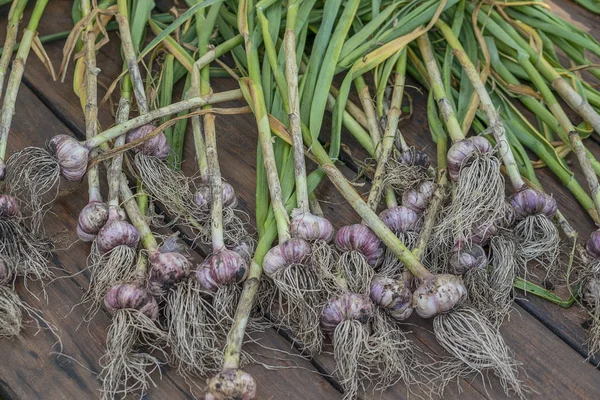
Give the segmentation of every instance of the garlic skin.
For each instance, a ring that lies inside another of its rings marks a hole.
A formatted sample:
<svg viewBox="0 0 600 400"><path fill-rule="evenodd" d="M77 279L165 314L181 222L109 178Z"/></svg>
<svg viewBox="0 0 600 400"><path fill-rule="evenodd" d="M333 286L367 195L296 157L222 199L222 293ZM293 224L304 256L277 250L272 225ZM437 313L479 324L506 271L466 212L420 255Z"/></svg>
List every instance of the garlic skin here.
<svg viewBox="0 0 600 400"><path fill-rule="evenodd" d="M8 260L3 257L0 256L0 285L8 285L13 279L13 273L10 268L8 264Z"/></svg>
<svg viewBox="0 0 600 400"><path fill-rule="evenodd" d="M403 206L396 206L382 211L379 216L388 228L397 235L402 233L413 232L419 232L422 227L422 221L419 215L411 209Z"/></svg>
<svg viewBox="0 0 600 400"><path fill-rule="evenodd" d="M401 153L398 158L398 162L404 165L411 166L419 166L425 169L429 168L431 163L429 157L423 151L411 148L410 149Z"/></svg>
<svg viewBox="0 0 600 400"><path fill-rule="evenodd" d="M138 231L134 226L125 221L114 219L107 222L99 231L96 238L96 244L101 253L105 253L113 249L118 246L123 245L130 247L134 249L138 246L140 238Z"/></svg>
<svg viewBox="0 0 600 400"><path fill-rule="evenodd" d="M239 369L227 369L212 377L207 383L207 390L204 396L204 400L250 400L255 398L256 394L256 383L253 377L249 374Z"/></svg>
<svg viewBox="0 0 600 400"><path fill-rule="evenodd" d="M194 192L193 200L196 205L201 208L206 209L210 208L212 197L211 190L210 186L206 184L199 185L199 187L195 193ZM232 185L231 185L226 182L222 182L222 196L223 206L233 208L237 207L238 201L235 191Z"/></svg>
<svg viewBox="0 0 600 400"><path fill-rule="evenodd" d="M373 302L384 309L394 319L398 321L402 321L408 318L413 313L412 300L412 294L410 288L402 281L397 281L391 278L382 276L377 276L373 278L371 285L370 297Z"/></svg>
<svg viewBox="0 0 600 400"><path fill-rule="evenodd" d="M0 194L0 218L5 219L14 218L18 218L21 216L20 209L17 199L15 197L4 194Z"/></svg>
<svg viewBox="0 0 600 400"><path fill-rule="evenodd" d="M159 133L159 134L137 146L134 150L146 155L156 157L160 159L165 159L169 156L170 150L164 131ZM129 131L126 136L126 142L128 143L142 138L148 135L157 128L154 125L148 124Z"/></svg>
<svg viewBox="0 0 600 400"><path fill-rule="evenodd" d="M151 293L155 295L160 295L188 276L191 269L191 263L183 254L172 252L168 252L162 253L157 251L150 254L149 259L151 268L148 279L148 287Z"/></svg>
<svg viewBox="0 0 600 400"><path fill-rule="evenodd" d="M64 178L70 181L78 181L82 179L87 170L89 154L89 150L73 137L61 134L53 137L50 141L48 145L50 152L56 157L61 168L61 173Z"/></svg>
<svg viewBox="0 0 600 400"><path fill-rule="evenodd" d="M370 298L366 296L354 293L345 293L345 294L331 298L323 309L321 316L321 327L324 332L328 334L333 333L336 327L345 320L357 320L365 325L373 315L374 311L374 305Z"/></svg>
<svg viewBox="0 0 600 400"><path fill-rule="evenodd" d="M272 277L279 270L294 265L305 265L310 260L311 252L312 252L310 244L305 240L298 238L292 238L283 243L273 247L266 254L263 261L263 271L267 276Z"/></svg>
<svg viewBox="0 0 600 400"><path fill-rule="evenodd" d="M322 240L329 243L334 237L334 229L332 224L325 218L314 215L308 212L303 212L296 208L292 213L292 219L290 225L290 231L292 236L298 238L311 242L310 241Z"/></svg>
<svg viewBox="0 0 600 400"><path fill-rule="evenodd" d="M109 211L108 205L101 201L91 201L83 208L79 215L77 229L77 234L80 240L86 242L90 242L94 240L100 230L106 223L108 219Z"/></svg>
<svg viewBox="0 0 600 400"><path fill-rule="evenodd" d="M384 252L384 250L379 239L371 229L364 225L360 224L356 224L341 227L336 234L334 242L337 248L342 252L357 251L364 255L369 265L376 266L379 262Z"/></svg>
<svg viewBox="0 0 600 400"><path fill-rule="evenodd" d="M417 315L423 318L430 318L438 314L449 311L457 305L463 302L467 297L467 291L461 277L449 274L439 274L424 279L423 281L413 293L413 306Z"/></svg>
<svg viewBox="0 0 600 400"><path fill-rule="evenodd" d="M459 141L453 144L450 148L447 155L447 168L450 176L453 181L458 181L461 169L468 166L470 160L475 153L488 154L493 153L493 147L485 138L478 136L474 136Z"/></svg>
<svg viewBox="0 0 600 400"><path fill-rule="evenodd" d="M457 246L453 249L450 261L450 270L453 274L462 275L472 269L482 268L486 268L488 263L488 258L483 247L473 243L469 246L467 245Z"/></svg>
<svg viewBox="0 0 600 400"><path fill-rule="evenodd" d="M600 301L600 279L598 276L594 276L587 279L583 288L582 293L582 299L589 307L593 309Z"/></svg>
<svg viewBox="0 0 600 400"><path fill-rule="evenodd" d="M244 281L248 275L249 269L248 263L244 258L234 251L224 248L207 257L199 267L199 269L195 274L195 278L202 287L209 291L216 291L221 287L227 285L240 283Z"/></svg>
<svg viewBox="0 0 600 400"><path fill-rule="evenodd" d="M157 320L159 313L159 307L157 302L153 295L145 289L141 288L134 284L121 284L111 287L104 297L104 304L107 310L112 313L122 309L134 309L144 314L153 320Z"/></svg>
<svg viewBox="0 0 600 400"><path fill-rule="evenodd" d="M424 212L429 204L434 194L435 190L435 184L431 181L428 180L423 182L415 188L410 190L405 191L402 196L402 205L410 209L419 214Z"/></svg>
<svg viewBox="0 0 600 400"><path fill-rule="evenodd" d="M476 223L472 226L470 242L479 246L486 246L489 242L492 236L494 236L497 232L497 228L491 221L488 223Z"/></svg>
<svg viewBox="0 0 600 400"><path fill-rule="evenodd" d="M589 254L595 259L600 259L600 229L591 233L586 245L586 249Z"/></svg>
<svg viewBox="0 0 600 400"><path fill-rule="evenodd" d="M6 173L6 165L3 159L0 156L0 181L2 181L5 179Z"/></svg>
<svg viewBox="0 0 600 400"><path fill-rule="evenodd" d="M556 214L557 208L556 200L551 196L547 194L530 188L527 188L514 194L510 199L510 203L513 207L516 214L517 219L523 219L529 216L536 215L544 215L549 218L551 218Z"/></svg>

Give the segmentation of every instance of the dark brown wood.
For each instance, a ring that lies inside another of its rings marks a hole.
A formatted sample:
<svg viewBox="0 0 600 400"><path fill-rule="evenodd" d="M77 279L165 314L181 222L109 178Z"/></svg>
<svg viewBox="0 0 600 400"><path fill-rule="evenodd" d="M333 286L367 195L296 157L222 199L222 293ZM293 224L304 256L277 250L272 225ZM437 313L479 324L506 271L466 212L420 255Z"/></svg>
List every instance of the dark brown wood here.
<svg viewBox="0 0 600 400"><path fill-rule="evenodd" d="M0 395L9 398L60 398L95 397L98 386L93 374L85 370L98 371L98 359L102 353L105 330L111 319L101 312L89 325L76 328L82 319L83 310L79 307L68 313L79 300L88 282L88 276L85 272L71 278L60 279L47 286L49 302L37 302L30 296L23 296L43 310L46 318L61 329L64 353L78 360L85 368L68 359L49 354L54 340L46 331L33 337L31 328L14 341L0 341ZM596 384L599 374L590 364L584 363L581 355L585 333L581 325L585 317L576 307L567 311L528 295L515 309L511 319L501 330L506 340L529 375L523 379L542 397L552 395L559 398L599 398L600 390ZM41 63L33 56L29 60L19 98L10 144L10 151L29 145L43 145L48 138L57 133L70 133L83 137L83 115L78 100L72 91L71 68L64 83L52 82ZM252 115L217 117L221 163L224 176L237 190L242 208L253 218L254 200L256 130ZM330 356L322 355L312 362L315 366L294 356L288 364L295 363L305 369L282 369L269 372L258 366L251 366L247 369L257 378L261 399L274 398L339 398L340 394L324 378L317 376L314 366L327 373L332 373L334 365ZM74 230L78 213L85 203L85 183L78 185L63 186L63 191L73 187L74 193L59 199L47 224L52 233L63 235L65 251L59 251L55 263L70 275L83 270L89 246L75 242ZM436 150L429 136L425 108L426 96L415 89L407 89L413 98L415 113L410 120L402 121L402 129L410 143L434 156ZM593 227L586 215L556 180L544 170L539 173L547 190L556 196L561 208L583 237L587 236ZM319 196L326 214L338 227L359 221L357 216L330 185L320 185ZM71 29L70 1L56 0L49 5L40 27L40 35ZM111 35L112 42L102 49L98 57L99 80L106 88L120 72L122 62L118 50L118 37ZM503 398L504 394L495 378L490 376L492 387L484 386L479 378L461 383L462 393L452 385L445 394L449 398ZM189 398L189 386L171 370L165 367L163 377L150 392L150 398ZM419 345L436 354L442 353L432 334L430 323L413 318L409 327ZM271 330L264 334L262 344L297 354L283 337ZM366 394L366 398L407 398L405 387L399 385L382 394ZM44 46L56 66L60 63L63 41ZM190 175L196 170L191 143L187 144L183 170ZM231 79L217 79L212 86L218 91L237 87ZM103 129L114 123L106 104L101 110L100 119ZM578 8L577 19L592 26L599 20ZM283 354L271 352L267 364L279 364ZM351 179L356 174L350 168L343 168L344 173ZM7 10L2 9L0 17L4 21ZM368 185L358 189L367 194ZM359 159L364 158L364 153L356 151ZM0 25L0 41L5 29ZM329 118L323 126L330 126ZM352 139L343 139L351 145ZM256 352L266 353L255 347Z"/></svg>

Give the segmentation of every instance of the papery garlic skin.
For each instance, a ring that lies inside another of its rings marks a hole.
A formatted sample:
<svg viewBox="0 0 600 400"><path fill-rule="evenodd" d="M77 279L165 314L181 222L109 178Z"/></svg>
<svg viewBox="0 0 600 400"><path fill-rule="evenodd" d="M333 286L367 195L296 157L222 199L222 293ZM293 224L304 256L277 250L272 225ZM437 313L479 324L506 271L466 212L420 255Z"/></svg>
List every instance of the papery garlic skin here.
<svg viewBox="0 0 600 400"><path fill-rule="evenodd" d="M346 293L342 295L332 298L323 309L321 316L321 327L324 332L329 334L332 333L339 324L346 320L357 320L365 325L373 315L374 311L374 305L370 298L364 295L353 293Z"/></svg>
<svg viewBox="0 0 600 400"><path fill-rule="evenodd" d="M397 235L402 233L413 232L420 232L422 225L422 219L416 212L409 208L402 206L396 206L385 210L380 213L379 217L389 229Z"/></svg>
<svg viewBox="0 0 600 400"><path fill-rule="evenodd" d="M162 294L189 275L191 268L191 263L183 254L172 252L154 252L149 255L150 271L148 279L148 285L150 292L156 295Z"/></svg>
<svg viewBox="0 0 600 400"><path fill-rule="evenodd" d="M256 394L256 383L253 377L249 374L239 369L226 369L210 379L207 384L207 390L203 400L251 400L255 398Z"/></svg>
<svg viewBox="0 0 600 400"><path fill-rule="evenodd" d="M20 211L20 207L18 201L15 197L4 194L0 194L0 219L19 218L21 215Z"/></svg>
<svg viewBox="0 0 600 400"><path fill-rule="evenodd" d="M106 224L109 214L109 209L107 204L101 201L91 201L83 208L78 217L77 234L80 240L87 242L93 241L102 227Z"/></svg>
<svg viewBox="0 0 600 400"><path fill-rule="evenodd" d="M430 167L430 160L426 153L420 150L415 149L411 148L406 151L404 151L399 155L398 160L401 164L409 166L418 166L426 169Z"/></svg>
<svg viewBox="0 0 600 400"><path fill-rule="evenodd" d="M544 215L549 218L551 218L557 213L557 204L555 199L546 193L540 192L530 188L527 188L514 194L510 199L510 204L512 205L518 219L522 219L534 215Z"/></svg>
<svg viewBox="0 0 600 400"><path fill-rule="evenodd" d="M461 169L469 165L469 162L477 153L482 154L493 154L493 147L485 138L478 136L474 136L455 142L448 151L447 158L447 168L450 178L454 181L458 181Z"/></svg>
<svg viewBox="0 0 600 400"><path fill-rule="evenodd" d="M298 209L292 211L292 219L290 225L290 232L293 237L303 239L310 242L311 241L322 240L329 243L334 237L334 229L332 224L325 218L314 215L308 212L303 212Z"/></svg>
<svg viewBox="0 0 600 400"><path fill-rule="evenodd" d="M210 185L202 184L198 188L193 197L193 201L198 207L208 209L212 202L212 197ZM223 206L233 208L237 207L238 203L238 199L233 186L226 182L222 182L222 196Z"/></svg>
<svg viewBox="0 0 600 400"><path fill-rule="evenodd" d="M337 248L342 252L357 251L364 255L369 265L376 266L379 262L384 251L380 240L371 229L364 225L360 224L355 224L341 227L336 234L334 242Z"/></svg>
<svg viewBox="0 0 600 400"><path fill-rule="evenodd" d="M87 170L89 155L89 150L73 137L61 134L53 137L50 141L48 145L50 151L57 159L61 169L61 173L64 178L70 181L78 181L82 179Z"/></svg>
<svg viewBox="0 0 600 400"><path fill-rule="evenodd" d="M473 243L470 245L456 246L451 255L450 262L451 272L457 275L462 275L473 269L482 269L487 267L488 261L487 255L482 247Z"/></svg>
<svg viewBox="0 0 600 400"><path fill-rule="evenodd" d="M298 238L293 238L270 249L265 256L263 262L263 271L267 276L272 277L280 270L295 265L304 265L309 262L312 250L310 244L305 240Z"/></svg>
<svg viewBox="0 0 600 400"><path fill-rule="evenodd" d="M237 284L243 282L247 277L249 270L247 261L240 255L234 251L224 248L212 254L204 260L195 274L195 278L202 287L209 291L215 291L224 286L232 284Z"/></svg>
<svg viewBox="0 0 600 400"><path fill-rule="evenodd" d="M99 231L96 238L96 243L98 248L101 253L105 253L113 249L118 246L124 245L134 249L138 246L140 239L139 233L135 227L127 222L115 219L111 219Z"/></svg>
<svg viewBox="0 0 600 400"><path fill-rule="evenodd" d="M402 196L402 205L410 209L419 214L424 212L427 208L434 194L435 190L435 185L432 181L426 180L419 185L415 188L410 190L405 191Z"/></svg>
<svg viewBox="0 0 600 400"><path fill-rule="evenodd" d="M389 277L377 276L373 278L371 285L370 297L373 302L384 309L394 319L398 321L402 321L408 318L413 313L412 300L412 294L410 288L402 281L398 281Z"/></svg>
<svg viewBox="0 0 600 400"><path fill-rule="evenodd" d="M170 148L165 135L164 132L160 132L160 133L136 147L133 151L138 151L146 155L156 157L160 159L165 159L169 156ZM146 137L157 128L153 125L148 124L134 129L128 132L126 136L126 142L128 143Z"/></svg>
<svg viewBox="0 0 600 400"><path fill-rule="evenodd" d="M430 318L441 313L449 311L467 299L467 291L461 278L457 276L449 274L437 274L424 279L413 293L413 306L417 315L423 318Z"/></svg>
<svg viewBox="0 0 600 400"><path fill-rule="evenodd" d="M134 309L144 314L153 320L157 320L159 313L159 307L157 302L153 295L145 289L141 288L134 284L122 284L111 287L104 297L104 305L109 312L114 313L119 310L126 309Z"/></svg>

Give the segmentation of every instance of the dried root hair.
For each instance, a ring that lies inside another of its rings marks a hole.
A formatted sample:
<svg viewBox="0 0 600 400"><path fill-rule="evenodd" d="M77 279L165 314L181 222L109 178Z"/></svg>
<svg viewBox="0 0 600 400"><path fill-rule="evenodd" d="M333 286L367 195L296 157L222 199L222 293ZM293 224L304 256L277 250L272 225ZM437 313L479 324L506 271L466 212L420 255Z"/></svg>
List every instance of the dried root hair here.
<svg viewBox="0 0 600 400"><path fill-rule="evenodd" d="M345 320L336 327L333 333L334 358L336 362L336 368L333 374L339 378L339 382L344 391L343 400L357 399L359 389L364 389L364 384L362 379L369 376L369 372L366 367L360 362L361 358L368 346L368 339L369 337L368 326L356 320Z"/></svg>
<svg viewBox="0 0 600 400"><path fill-rule="evenodd" d="M437 241L443 243L453 243L456 238L471 238L473 234L473 226L491 226L504 216L505 206L504 179L500 172L500 163L498 159L488 154L475 153L469 160L471 164L461 169L458 182L456 182L452 200L437 228Z"/></svg>
<svg viewBox="0 0 600 400"><path fill-rule="evenodd" d="M557 228L551 219L543 215L535 215L526 217L515 226L514 231L518 245L518 254L525 262L521 264L522 268L518 272L520 276L526 279L528 272L526 266L526 262L531 261L537 261L544 267L546 274L546 278L551 278L555 277L559 263L559 259L561 243L560 236Z"/></svg>
<svg viewBox="0 0 600 400"><path fill-rule="evenodd" d="M60 166L57 159L45 150L37 147L27 147L9 157L7 161L7 170L6 181L9 194L19 199L21 203L21 209L24 214L30 217L30 223L32 231L39 231L43 230L42 221L50 203L54 201L58 194L58 184L60 180Z"/></svg>
<svg viewBox="0 0 600 400"><path fill-rule="evenodd" d="M473 308L464 307L436 316L433 323L435 336L438 342L447 351L459 362L448 361L442 368L441 376L448 381L455 379L459 376L465 376L468 372L482 374L487 370L492 370L499 379L502 387L507 395L515 395L523 399L529 389L523 385L518 376L521 363L516 361L512 352L505 343L498 330L480 313Z"/></svg>
<svg viewBox="0 0 600 400"><path fill-rule="evenodd" d="M336 268L338 270L335 272L343 274L349 291L361 294L369 294L371 282L375 272L372 266L368 262L364 255L355 250L344 252L340 255Z"/></svg>
<svg viewBox="0 0 600 400"><path fill-rule="evenodd" d="M106 343L106 352L100 359L101 370L99 377L101 384L101 399L112 399L116 397L123 397L135 393L142 395L147 392L150 385L155 385L150 375L156 370L160 370L162 360L151 354L154 350L166 359L166 355L162 347L166 342L166 334L148 317L139 311L131 309L123 309L117 311L113 316L112 323L108 329Z"/></svg>
<svg viewBox="0 0 600 400"><path fill-rule="evenodd" d="M513 285L517 271L524 262L520 257L517 250L518 244L514 235L507 231L501 231L500 233L491 238L489 246L490 250L490 262L491 268L488 273L489 293L488 297L490 301L492 310L487 317L498 326L499 326L510 311L514 297L514 292Z"/></svg>
<svg viewBox="0 0 600 400"><path fill-rule="evenodd" d="M407 165L391 157L388 161L386 168L387 171L383 183L384 187L391 187L395 192L402 193L416 187L425 180L430 179L427 169L417 165ZM381 191L382 194L385 191Z"/></svg>
<svg viewBox="0 0 600 400"><path fill-rule="evenodd" d="M0 285L0 338L10 338L19 334L22 328L23 322L23 314L24 304L16 292L9 287L4 285Z"/></svg>
<svg viewBox="0 0 600 400"><path fill-rule="evenodd" d="M406 269L404 265L393 252L386 248L383 261L378 271L378 275L386 276L391 278L398 279ZM419 233L415 232L409 232L396 235L408 249L413 250L419 238Z"/></svg>
<svg viewBox="0 0 600 400"><path fill-rule="evenodd" d="M48 264L54 248L52 242L47 238L41 234L35 233L15 219L0 219L0 254L11 259L15 269L15 274L22 276L26 279L44 279L48 278L52 275L49 269Z"/></svg>
<svg viewBox="0 0 600 400"><path fill-rule="evenodd" d="M83 298L83 303L91 302L86 314L86 319L91 320L102 305L105 293L113 286L122 283L130 282L137 276L136 255L136 251L128 246L118 246L106 253L101 254L94 240L88 260L88 267L90 271L90 282L89 287Z"/></svg>
<svg viewBox="0 0 600 400"><path fill-rule="evenodd" d="M337 265L340 255L334 246L322 240L317 240L310 243L311 245L311 258L310 262L317 272L321 287L325 292L326 299L341 294L341 289L338 280L335 275L334 267Z"/></svg>
<svg viewBox="0 0 600 400"><path fill-rule="evenodd" d="M600 298L595 298L595 304L587 304L590 308L588 313L590 318L589 324L588 335L585 343L588 349L588 359L589 359L600 353Z"/></svg>
<svg viewBox="0 0 600 400"><path fill-rule="evenodd" d="M164 311L168 330L167 341L171 350L173 360L177 365L178 371L184 376L193 375L204 376L216 373L220 370L220 365L225 345L225 335L219 334L217 330L222 331L218 325L218 319L215 314L210 299L210 295L204 291L197 283L195 279L187 279L177 284L169 292L166 298Z"/></svg>

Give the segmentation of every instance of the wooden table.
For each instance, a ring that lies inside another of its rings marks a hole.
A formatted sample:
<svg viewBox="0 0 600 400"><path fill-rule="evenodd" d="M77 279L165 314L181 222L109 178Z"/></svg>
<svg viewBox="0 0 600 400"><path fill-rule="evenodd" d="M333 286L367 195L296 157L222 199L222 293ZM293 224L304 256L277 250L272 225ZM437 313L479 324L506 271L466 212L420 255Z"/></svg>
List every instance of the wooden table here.
<svg viewBox="0 0 600 400"><path fill-rule="evenodd" d="M45 319L59 328L62 348L56 342L56 338L46 329L38 333L31 327L12 340L0 340L0 399L85 399L98 397L98 359L103 354L106 329L111 318L102 311L89 323L81 323L85 310L78 304L88 284L89 274L84 271L90 244L78 242L75 232L78 214L87 201L85 181L78 184L62 184L61 190L70 194L59 198L45 221L49 233L60 239L56 256L51 262L59 278L45 285L46 297L40 294L43 285L34 282L29 288L39 300L19 286L17 291L30 304L42 310ZM530 397L563 399L600 398L600 373L592 364L598 365L598 359L585 362L585 314L576 307L565 310L534 297L520 294L510 319L500 330L528 374L522 378L535 391ZM9 142L9 154L26 146L42 146L55 134L69 134L79 138L84 138L84 121L79 102L72 89L71 68L64 83L52 81L41 62L32 55L29 60L19 94ZM285 337L274 330L269 330L259 337L261 345L248 348L265 363L290 367L270 371L256 364L246 368L257 380L260 399L337 399L342 397L333 379L328 376L334 365L330 355L322 355L313 360L303 360ZM252 216L254 207L255 152L257 137L252 115L217 117L222 174L238 191L241 207ZM428 131L426 115L426 95L412 86L406 92L413 98L415 111L412 119L401 122L401 127L409 142L433 155L435 150ZM539 171L546 190L554 194L563 212L585 239L595 227L582 209L556 179L545 171ZM185 399L200 395L198 388L194 390L169 367L163 367L162 375L154 374L156 386L146 397L157 399ZM318 188L325 212L338 228L346 224L359 222L359 218L328 183ZM505 398L496 378L490 373L491 387L478 378L460 381L460 389L455 385L450 386L445 394L449 398ZM67 30L72 27L70 12L72 1L54 0L49 4L39 29L41 35ZM99 80L105 89L120 72L122 63L118 49L119 40L111 33L111 42L102 48L98 57ZM573 20L596 36L600 38L600 18L565 0L554 2L554 11ZM442 353L433 336L431 323L414 318L413 337L431 352ZM367 394L365 398L397 399L407 397L405 387L399 384L383 393ZM45 45L54 66L60 65L64 40ZM192 146L189 142L185 154L184 171L190 175L195 170ZM107 105L99 113L103 129L114 123ZM219 79L213 84L216 91L236 88L233 80ZM4 40L8 5L0 9L0 41ZM349 162L342 170L349 178L356 174ZM206 249L198 248L196 254L199 261L206 253ZM166 10L171 2L158 0L158 6ZM588 141L594 153L600 156L600 147ZM573 168L577 171L576 161L570 156ZM274 349L292 354L287 357Z"/></svg>

